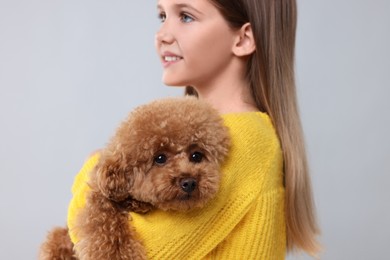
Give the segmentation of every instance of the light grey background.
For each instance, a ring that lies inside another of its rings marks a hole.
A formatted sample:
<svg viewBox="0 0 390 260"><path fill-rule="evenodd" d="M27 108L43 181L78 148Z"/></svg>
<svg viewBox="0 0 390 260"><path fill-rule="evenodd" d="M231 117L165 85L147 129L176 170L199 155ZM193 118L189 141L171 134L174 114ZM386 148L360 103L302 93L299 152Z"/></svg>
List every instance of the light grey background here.
<svg viewBox="0 0 390 260"><path fill-rule="evenodd" d="M88 154L104 145L120 121L133 107L160 97L181 95L183 90L165 87L160 83L161 68L153 47L154 33L159 24L155 8L156 1L48 0L0 0L0 243L0 259L35 259L39 245L43 240L47 231L55 225L64 225L73 179ZM383 259L387 257L390 238L389 178L390 170L390 102L390 72L390 0L351 0L337 1L299 0L299 24L297 46L297 79L302 118L306 134L316 203L323 234L321 238L325 248L322 259ZM308 259L304 255L288 259Z"/></svg>

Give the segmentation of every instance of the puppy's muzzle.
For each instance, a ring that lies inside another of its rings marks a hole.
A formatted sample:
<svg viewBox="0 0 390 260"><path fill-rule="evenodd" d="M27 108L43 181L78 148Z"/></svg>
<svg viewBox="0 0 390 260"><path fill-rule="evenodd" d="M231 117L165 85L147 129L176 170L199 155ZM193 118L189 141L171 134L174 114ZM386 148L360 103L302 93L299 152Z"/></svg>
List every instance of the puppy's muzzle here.
<svg viewBox="0 0 390 260"><path fill-rule="evenodd" d="M196 186L197 188L197 183L196 179L192 178L182 178L179 182L181 188L184 192L189 193L190 193L195 190Z"/></svg>

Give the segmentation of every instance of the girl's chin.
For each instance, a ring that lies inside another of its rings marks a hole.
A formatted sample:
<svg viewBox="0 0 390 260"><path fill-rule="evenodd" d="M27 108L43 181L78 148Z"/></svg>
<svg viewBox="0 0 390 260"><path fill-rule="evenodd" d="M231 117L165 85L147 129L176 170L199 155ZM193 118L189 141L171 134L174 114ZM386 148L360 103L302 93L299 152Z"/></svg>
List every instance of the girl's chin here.
<svg viewBox="0 0 390 260"><path fill-rule="evenodd" d="M176 79L171 79L163 77L162 82L166 85L172 87L183 87L188 85L186 81L180 81Z"/></svg>

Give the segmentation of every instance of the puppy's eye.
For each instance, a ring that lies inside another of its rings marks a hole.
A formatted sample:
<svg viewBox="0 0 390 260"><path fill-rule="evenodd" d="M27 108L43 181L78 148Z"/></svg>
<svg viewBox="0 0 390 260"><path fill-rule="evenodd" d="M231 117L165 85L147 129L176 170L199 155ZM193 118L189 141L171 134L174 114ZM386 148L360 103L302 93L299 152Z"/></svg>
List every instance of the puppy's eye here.
<svg viewBox="0 0 390 260"><path fill-rule="evenodd" d="M194 163L199 163L203 160L204 156L201 152L195 151L197 152L193 152L190 156L189 160Z"/></svg>
<svg viewBox="0 0 390 260"><path fill-rule="evenodd" d="M167 159L167 156L164 154L161 154L157 155L154 159L154 163L159 164L157 165L162 165L166 163Z"/></svg>

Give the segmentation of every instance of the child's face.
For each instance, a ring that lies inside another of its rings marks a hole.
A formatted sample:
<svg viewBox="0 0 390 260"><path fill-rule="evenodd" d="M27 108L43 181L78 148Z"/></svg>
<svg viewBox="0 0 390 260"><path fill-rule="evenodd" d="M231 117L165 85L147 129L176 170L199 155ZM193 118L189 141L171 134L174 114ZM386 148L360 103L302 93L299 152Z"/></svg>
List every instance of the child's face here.
<svg viewBox="0 0 390 260"><path fill-rule="evenodd" d="M190 85L196 87L204 87L214 84L218 84L218 80L223 77L227 67L232 61L233 54L232 49L236 35L236 32L232 30L219 12L218 9L207 0L158 0L158 11L162 23L160 28L156 34L156 48L160 56L164 68L163 75L163 82L168 85L177 86L183 86Z"/></svg>

